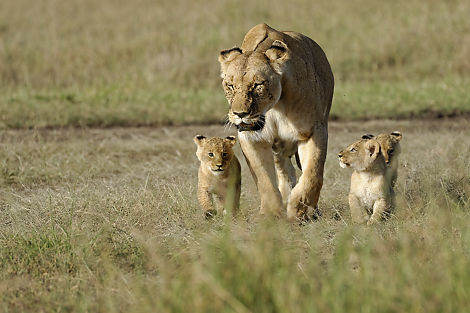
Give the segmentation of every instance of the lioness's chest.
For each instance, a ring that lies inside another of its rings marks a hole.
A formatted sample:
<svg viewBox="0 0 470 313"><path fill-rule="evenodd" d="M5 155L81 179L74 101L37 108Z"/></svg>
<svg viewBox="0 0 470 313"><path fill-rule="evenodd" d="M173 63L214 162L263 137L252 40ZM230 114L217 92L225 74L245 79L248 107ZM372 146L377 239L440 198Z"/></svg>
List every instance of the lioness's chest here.
<svg viewBox="0 0 470 313"><path fill-rule="evenodd" d="M272 145L274 152L280 153L284 155L289 156L293 154L297 151L298 142L304 139L301 134L296 125L291 121L282 113L276 110L272 110L268 112L266 119L265 132L266 130L266 137Z"/></svg>

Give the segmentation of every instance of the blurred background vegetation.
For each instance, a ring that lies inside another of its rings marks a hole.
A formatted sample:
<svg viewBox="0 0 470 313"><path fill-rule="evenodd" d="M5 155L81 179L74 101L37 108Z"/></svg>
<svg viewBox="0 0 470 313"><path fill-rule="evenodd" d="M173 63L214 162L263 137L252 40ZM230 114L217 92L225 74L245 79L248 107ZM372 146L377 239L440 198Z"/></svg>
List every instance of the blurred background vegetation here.
<svg viewBox="0 0 470 313"><path fill-rule="evenodd" d="M0 128L40 127L76 125L100 126L177 124L221 122L228 108L220 84L218 54L220 50L241 44L244 34L255 24L265 22L279 30L294 30L308 35L320 44L328 56L336 78L336 90L332 112L333 118L351 119L451 115L470 111L470 96L467 91L470 80L470 2L461 0L411 0L383 1L361 0L335 1L324 0L264 1L241 1L135 0L85 0L77 1L43 0L39 1L9 0L0 2Z"/></svg>

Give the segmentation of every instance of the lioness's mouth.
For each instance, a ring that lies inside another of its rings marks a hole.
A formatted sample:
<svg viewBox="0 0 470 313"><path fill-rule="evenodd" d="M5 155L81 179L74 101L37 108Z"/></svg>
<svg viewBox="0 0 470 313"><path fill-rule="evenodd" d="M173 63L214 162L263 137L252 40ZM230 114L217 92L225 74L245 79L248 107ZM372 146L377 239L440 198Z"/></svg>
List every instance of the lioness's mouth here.
<svg viewBox="0 0 470 313"><path fill-rule="evenodd" d="M264 127L265 123L265 119L264 115L261 115L256 122L251 123L247 123L241 122L241 123L236 125L237 128L239 132L248 131L256 131L260 130Z"/></svg>

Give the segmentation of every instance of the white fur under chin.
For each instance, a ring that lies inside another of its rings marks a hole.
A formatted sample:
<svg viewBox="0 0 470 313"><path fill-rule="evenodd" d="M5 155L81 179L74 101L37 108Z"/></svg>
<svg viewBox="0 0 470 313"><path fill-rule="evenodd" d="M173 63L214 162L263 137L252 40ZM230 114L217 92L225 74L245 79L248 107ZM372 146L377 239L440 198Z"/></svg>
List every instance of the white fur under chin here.
<svg viewBox="0 0 470 313"><path fill-rule="evenodd" d="M347 168L347 165L340 160L339 163L341 168Z"/></svg>
<svg viewBox="0 0 470 313"><path fill-rule="evenodd" d="M211 170L214 176L218 176L222 175L224 171L215 171Z"/></svg>

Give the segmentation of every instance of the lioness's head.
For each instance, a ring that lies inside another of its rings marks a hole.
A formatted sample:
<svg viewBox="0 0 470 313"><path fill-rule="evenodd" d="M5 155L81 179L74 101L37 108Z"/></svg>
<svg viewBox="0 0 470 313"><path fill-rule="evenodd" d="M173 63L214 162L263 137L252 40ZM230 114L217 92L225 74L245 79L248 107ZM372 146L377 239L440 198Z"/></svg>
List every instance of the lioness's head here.
<svg viewBox="0 0 470 313"><path fill-rule="evenodd" d="M362 139L355 142L350 145L345 149L340 152L338 156L340 165L342 168L351 167L358 171L364 171L370 168L379 155L381 150L379 143L374 139Z"/></svg>
<svg viewBox="0 0 470 313"><path fill-rule="evenodd" d="M275 40L269 49L264 52L252 51L243 51L237 47L227 50L222 51L219 56L219 61L221 65L221 75L223 79L223 86L225 94L230 106L228 115L230 122L236 125L239 131L249 130L254 131L264 128L264 117L267 111L273 107L278 101L281 95L282 90L281 83L281 77L286 60L289 58L289 51L287 46L283 41Z"/></svg>
<svg viewBox="0 0 470 313"><path fill-rule="evenodd" d="M380 134L376 136L369 134L361 136L364 139L370 139L374 138L380 144L383 157L384 157L386 164L389 164L393 158L398 156L401 152L401 148L399 143L402 138L402 133L398 131L395 131L389 134Z"/></svg>
<svg viewBox="0 0 470 313"><path fill-rule="evenodd" d="M202 165L207 167L214 175L219 175L223 174L225 170L229 167L231 161L234 155L232 148L236 142L235 137L231 136L223 138L217 137L207 138L202 135L196 135L194 138L197 148L196 154Z"/></svg>

